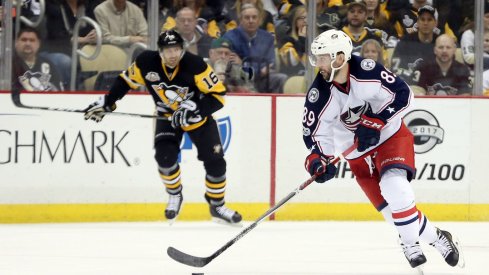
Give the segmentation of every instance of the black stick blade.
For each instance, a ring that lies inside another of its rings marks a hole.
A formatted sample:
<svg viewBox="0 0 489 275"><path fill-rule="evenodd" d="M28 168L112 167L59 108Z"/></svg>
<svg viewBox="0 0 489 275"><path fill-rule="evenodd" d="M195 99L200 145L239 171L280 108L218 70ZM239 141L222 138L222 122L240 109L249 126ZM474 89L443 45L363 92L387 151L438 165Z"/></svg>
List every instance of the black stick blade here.
<svg viewBox="0 0 489 275"><path fill-rule="evenodd" d="M202 267L209 263L211 259L207 257L198 257L187 254L176 249L172 247L168 247L167 252L168 255L174 260L183 264L195 267Z"/></svg>

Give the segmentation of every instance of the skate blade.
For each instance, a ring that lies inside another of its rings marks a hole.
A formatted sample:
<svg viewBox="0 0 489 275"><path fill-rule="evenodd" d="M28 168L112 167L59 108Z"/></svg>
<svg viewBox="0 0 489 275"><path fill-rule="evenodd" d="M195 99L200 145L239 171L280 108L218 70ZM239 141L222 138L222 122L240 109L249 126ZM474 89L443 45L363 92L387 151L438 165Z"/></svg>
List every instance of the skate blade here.
<svg viewBox="0 0 489 275"><path fill-rule="evenodd" d="M179 213L177 213L177 214L174 218L170 219L167 218L168 225L171 226L172 226L174 222L175 222L179 215Z"/></svg>
<svg viewBox="0 0 489 275"><path fill-rule="evenodd" d="M459 253L459 260L456 266L458 266L460 268L464 268L465 266L465 260L463 252L461 248L460 242L458 238L456 237L452 237L455 245Z"/></svg>
<svg viewBox="0 0 489 275"><path fill-rule="evenodd" d="M424 275L424 269L423 271L424 265L425 264L422 264L418 266L417 265L416 269L418 273L418 275Z"/></svg>
<svg viewBox="0 0 489 275"><path fill-rule="evenodd" d="M219 218L213 217L212 216L211 220L216 223L220 224L225 225L236 227L243 227L243 224L240 222L236 223L232 223Z"/></svg>

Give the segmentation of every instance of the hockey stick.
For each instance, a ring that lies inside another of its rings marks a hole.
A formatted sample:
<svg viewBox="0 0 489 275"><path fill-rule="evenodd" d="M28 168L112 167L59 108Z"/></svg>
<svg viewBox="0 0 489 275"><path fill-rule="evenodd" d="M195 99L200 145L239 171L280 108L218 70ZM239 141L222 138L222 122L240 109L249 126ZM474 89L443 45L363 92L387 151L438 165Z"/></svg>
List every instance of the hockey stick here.
<svg viewBox="0 0 489 275"><path fill-rule="evenodd" d="M290 193L284 198L266 212L254 222L229 241L223 246L216 251L211 255L207 257L199 257L190 255L183 252L175 248L170 246L167 250L167 254L174 260L183 264L196 267L202 267L206 265L226 250L259 224L259 223L272 214L292 198L316 180L317 175L313 175L313 176L304 182L298 187ZM357 144L355 143L340 155L346 156L356 149ZM330 163L335 164L340 160L339 155Z"/></svg>
<svg viewBox="0 0 489 275"><path fill-rule="evenodd" d="M11 95L14 105L20 108L32 109L37 110L58 111L62 112L66 112L85 113L85 110L81 109L65 108L54 107L36 106L25 105L21 102L20 97L20 91L16 91L12 90ZM108 114L112 115L129 116L143 118L154 118L160 120L169 120L169 118L160 116L141 114L134 113L114 112L105 112L104 114L108 115Z"/></svg>

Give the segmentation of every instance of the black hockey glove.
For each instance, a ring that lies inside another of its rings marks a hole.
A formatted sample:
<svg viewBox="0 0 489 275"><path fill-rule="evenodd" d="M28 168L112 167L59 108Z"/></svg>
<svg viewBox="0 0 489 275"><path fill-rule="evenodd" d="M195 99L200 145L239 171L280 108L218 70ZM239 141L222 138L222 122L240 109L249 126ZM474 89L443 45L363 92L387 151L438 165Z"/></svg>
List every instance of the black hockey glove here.
<svg viewBox="0 0 489 275"><path fill-rule="evenodd" d="M173 113L172 118L171 124L173 128L186 127L199 122L203 120L203 117L199 114L200 110L197 108L197 104L191 100L186 100L181 102L179 108Z"/></svg>
<svg viewBox="0 0 489 275"><path fill-rule="evenodd" d="M105 115L105 113L114 111L117 107L115 103L113 105L109 106L107 103L107 95L100 97L97 101L89 105L84 111L85 112L84 116L85 120L91 119L92 120L96 121L97 123L101 121Z"/></svg>
<svg viewBox="0 0 489 275"><path fill-rule="evenodd" d="M311 176L316 175L315 181L319 183L323 183L331 179L335 176L337 170L336 166L330 163L330 160L334 157L330 156L326 156L316 153L311 153L306 159L305 163L305 167Z"/></svg>
<svg viewBox="0 0 489 275"><path fill-rule="evenodd" d="M368 147L374 146L378 144L380 139L380 132L384 126L385 126L386 122L383 118L376 114L369 112L366 113L361 115L360 122L355 132L355 139L358 143L357 151L361 152L365 151Z"/></svg>

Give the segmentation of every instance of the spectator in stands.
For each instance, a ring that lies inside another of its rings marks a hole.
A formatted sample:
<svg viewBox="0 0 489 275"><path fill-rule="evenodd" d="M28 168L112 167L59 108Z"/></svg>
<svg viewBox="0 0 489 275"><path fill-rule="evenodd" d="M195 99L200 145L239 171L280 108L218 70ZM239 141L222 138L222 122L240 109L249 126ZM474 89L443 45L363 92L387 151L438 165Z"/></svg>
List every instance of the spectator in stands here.
<svg viewBox="0 0 489 275"><path fill-rule="evenodd" d="M353 45L353 49L352 54L359 55L363 42L369 39L373 39L376 40L383 45L383 41L381 39L381 33L375 33L365 28L367 16L367 9L366 5L364 1L355 1L348 4L347 15L347 25L341 29L351 38Z"/></svg>
<svg viewBox="0 0 489 275"><path fill-rule="evenodd" d="M314 1L316 4L316 24L319 33L332 29L340 29L346 16L347 5L345 5L353 0L320 0ZM276 25L277 31L277 39L280 43L280 37L287 32L282 31L282 22L286 21L291 16L291 12L296 8L300 6L307 6L307 1L303 0L283 0L275 6L277 7L279 17ZM291 28L290 24L285 24L287 28Z"/></svg>
<svg viewBox="0 0 489 275"><path fill-rule="evenodd" d="M344 5L342 0L338 1L317 1L320 2L326 2L321 4L317 3L316 11L317 13L317 25L319 32L323 32L332 29L340 29L346 16L347 10L348 5Z"/></svg>
<svg viewBox="0 0 489 275"><path fill-rule="evenodd" d="M389 9L390 15L389 15L391 23L395 26L396 31L398 37L403 37L404 35L411 34L417 32L418 28L417 23L419 17L418 10L422 7L427 5L431 7L436 11L437 25L433 28L433 32L437 35L444 33L450 34L451 36L456 37L454 33L445 20L438 22L438 12L428 0L413 0L411 5L409 1L393 1L399 3L394 5ZM386 6L389 7L389 2Z"/></svg>
<svg viewBox="0 0 489 275"><path fill-rule="evenodd" d="M285 19L289 17L292 10L299 6L307 5L307 0L283 0L278 2L277 7L279 19ZM318 0L313 2L317 3L316 4L316 9L318 17L322 13L329 8L337 7L335 8L341 7L345 4L352 0L345 0L347 1L339 0ZM340 13L344 16L346 12L342 7L343 11Z"/></svg>
<svg viewBox="0 0 489 275"><path fill-rule="evenodd" d="M368 58L373 60L380 64L384 65L383 55L383 51L382 47L378 41L373 39L368 39L363 43L361 48L360 55L364 58Z"/></svg>
<svg viewBox="0 0 489 275"><path fill-rule="evenodd" d="M387 47L392 48L396 45L398 41L397 34L393 26L389 21L388 16L385 10L381 10L380 0L364 0L367 8L367 17L365 26L371 31L381 33L381 37L383 41L383 44Z"/></svg>
<svg viewBox="0 0 489 275"><path fill-rule="evenodd" d="M221 31L218 26L216 20L217 11L206 5L206 0L173 0L173 7L170 11L162 27L162 31L173 29L176 27L176 15L182 8L187 7L193 10L197 18L197 30L202 34L207 34L214 38L221 36Z"/></svg>
<svg viewBox="0 0 489 275"><path fill-rule="evenodd" d="M210 46L211 46L212 38L206 34L198 31L197 28L197 20L196 15L194 11L188 7L184 7L178 11L175 18L177 23L175 29L182 37L184 41L184 47L187 51L205 58L208 57Z"/></svg>
<svg viewBox="0 0 489 275"><path fill-rule="evenodd" d="M160 1L159 2L159 10L158 14L159 30L163 30L164 23L169 19L167 18L175 15L171 12L173 11L172 0L162 0Z"/></svg>
<svg viewBox="0 0 489 275"><path fill-rule="evenodd" d="M307 21L307 11L305 5L295 7L291 13L289 18L291 27L287 36L283 40L283 44L279 47L280 65L280 70L289 76L298 75L304 75L305 71L305 63L307 58L306 51Z"/></svg>
<svg viewBox="0 0 489 275"><path fill-rule="evenodd" d="M145 44L147 43L148 31L148 24L141 9L136 5L126 0L105 0L94 9L95 16L97 21L100 25L102 31L104 43L111 44L125 48L129 47L133 44L139 42Z"/></svg>
<svg viewBox="0 0 489 275"><path fill-rule="evenodd" d="M72 52L72 45L73 33L75 24L80 17L85 16L95 20L93 12L94 8L101 1L75 0L54 0L50 1L46 1L45 16L46 32L46 36L42 44L40 55L48 59L53 63L55 67L59 69L65 87L68 87L71 80L71 68L72 62L71 58ZM80 26L78 37L78 42L80 47L86 44L91 44L96 42L96 36L95 31L91 26L85 23Z"/></svg>
<svg viewBox="0 0 489 275"><path fill-rule="evenodd" d="M427 5L422 7L418 11L418 18L417 22L418 28L416 32L403 36L402 38L395 48L393 54L391 65L391 69L405 81L409 84L412 84L413 75L412 74L417 67L419 67L424 60L428 60L432 58L435 41L438 36L433 30L437 27L437 15L436 10L432 7Z"/></svg>
<svg viewBox="0 0 489 275"><path fill-rule="evenodd" d="M275 35L275 25L273 19L273 17L270 12L264 9L264 5L262 0L236 0L234 5L230 11L229 11L227 16L229 20L226 24L226 31L232 30L238 26L238 15L241 13L242 5L247 4L252 4L256 6L259 11L259 27L264 30L267 31L273 35Z"/></svg>
<svg viewBox="0 0 489 275"><path fill-rule="evenodd" d="M17 34L15 42L15 50L13 58L12 71L12 89L15 90L40 91L58 91L64 89L63 84L60 79L58 71L50 61L38 55L38 53L41 43L39 32L35 29L31 27L23 27Z"/></svg>
<svg viewBox="0 0 489 275"><path fill-rule="evenodd" d="M228 92L256 92L252 82L253 75L249 68L242 68L242 61L237 54L233 52L233 46L229 40L221 37L217 39L213 40L209 54L209 63L218 77L225 85Z"/></svg>
<svg viewBox="0 0 489 275"><path fill-rule="evenodd" d="M211 45L211 49L209 50L209 54L208 62L210 66L211 66L221 82L225 83L224 82L226 79L226 69L228 64L230 60L230 56L232 52L232 45L230 41L226 39L221 37L213 40ZM239 59L240 64L243 62Z"/></svg>
<svg viewBox="0 0 489 275"><path fill-rule="evenodd" d="M413 74L416 78L413 80L419 86L425 89L427 95L470 95L472 91L469 78L470 74L469 70L467 66L455 60L456 42L454 38L446 34L442 34L436 40L434 51L434 59L426 60L420 68Z"/></svg>
<svg viewBox="0 0 489 275"><path fill-rule="evenodd" d="M463 58L466 64L467 64L473 69L475 58L475 41L474 28L474 24L475 23L471 22L471 27L462 33L461 41L460 41ZM484 8L484 19L483 17L484 25L484 31L489 33L489 4L486 0ZM485 63L489 61L489 54L485 51L484 55Z"/></svg>
<svg viewBox="0 0 489 275"><path fill-rule="evenodd" d="M274 37L268 32L259 28L260 16L258 8L252 4L244 4L241 8L241 12L239 18L240 23L239 27L225 33L223 37L231 41L235 48L236 52L246 65L253 68L255 77L255 86L259 92L271 92L282 93L284 84L287 76L284 74L274 72L275 59Z"/></svg>

